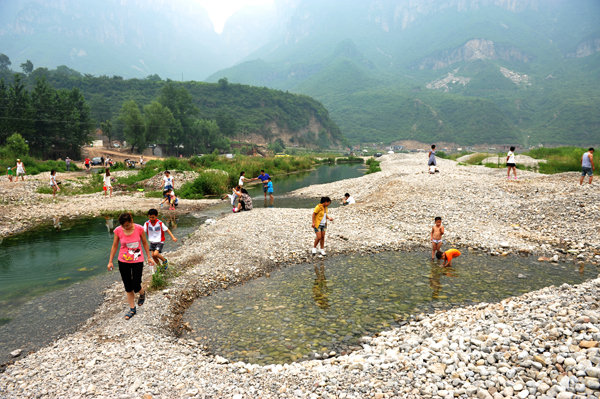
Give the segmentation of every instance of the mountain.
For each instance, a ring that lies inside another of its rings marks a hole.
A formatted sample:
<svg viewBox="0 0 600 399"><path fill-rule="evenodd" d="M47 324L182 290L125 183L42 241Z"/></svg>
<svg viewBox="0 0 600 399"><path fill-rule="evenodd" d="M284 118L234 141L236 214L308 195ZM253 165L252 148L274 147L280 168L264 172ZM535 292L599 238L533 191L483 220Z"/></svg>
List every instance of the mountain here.
<svg viewBox="0 0 600 399"><path fill-rule="evenodd" d="M209 82L227 77L230 81L277 88L310 95L321 101L347 137L353 142L392 141L403 139L453 142L463 144L488 143L506 144L559 143L581 144L600 143L600 26L600 2L593 0L521 0L427 0L416 2L386 0L344 1L344 0L286 2L288 19L277 36L237 65L210 75Z"/></svg>

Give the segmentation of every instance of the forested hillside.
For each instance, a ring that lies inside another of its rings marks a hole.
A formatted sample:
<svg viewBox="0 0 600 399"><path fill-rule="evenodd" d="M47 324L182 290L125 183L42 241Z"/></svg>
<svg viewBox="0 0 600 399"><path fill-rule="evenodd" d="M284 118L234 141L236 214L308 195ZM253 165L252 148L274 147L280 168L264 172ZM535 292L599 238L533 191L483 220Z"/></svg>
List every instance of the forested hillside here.
<svg viewBox="0 0 600 399"><path fill-rule="evenodd" d="M454 142L460 144L497 143L586 145L600 142L600 2L593 0L518 1L460 0L421 2L403 2L388 0L370 0L351 4L342 0L331 0L325 5L320 2L299 1L282 34L242 63L214 74L207 80L214 81L226 77L231 81L278 88L309 95L323 102L350 142L390 141L405 139Z"/></svg>
<svg viewBox="0 0 600 399"><path fill-rule="evenodd" d="M60 67L55 70L26 68L23 73L16 74L6 66L0 72L0 77L7 88L3 97L9 101L15 90L23 91L32 104L36 101L38 86L61 90L67 93L79 93L88 113L86 125L99 127L112 139L125 139L135 148L140 149L149 144L168 144L172 151L187 154L211 151L215 149L228 150L230 140L234 139L260 144L298 145L309 147L327 147L340 145L343 140L340 130L330 119L327 111L320 103L309 97L275 90L229 83L225 78L216 83L163 81L156 75L143 79L125 79L117 77L83 75L65 66ZM34 113L29 105L19 119L26 119L27 128L6 124L0 126L0 142L13 132L23 130L34 131L38 122ZM58 102L55 106L47 105L48 110L63 108ZM4 108L0 112L11 112L9 108ZM10 116L2 114L5 119Z"/></svg>

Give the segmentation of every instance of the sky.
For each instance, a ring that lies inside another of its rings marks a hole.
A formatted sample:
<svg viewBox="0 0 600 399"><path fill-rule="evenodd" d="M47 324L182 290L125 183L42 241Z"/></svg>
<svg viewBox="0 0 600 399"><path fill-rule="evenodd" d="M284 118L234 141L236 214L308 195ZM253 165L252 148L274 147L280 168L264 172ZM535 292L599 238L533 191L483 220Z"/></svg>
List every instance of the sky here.
<svg viewBox="0 0 600 399"><path fill-rule="evenodd" d="M274 0L197 0L208 12L217 33L221 33L228 18L236 12L246 6L256 6L271 5Z"/></svg>

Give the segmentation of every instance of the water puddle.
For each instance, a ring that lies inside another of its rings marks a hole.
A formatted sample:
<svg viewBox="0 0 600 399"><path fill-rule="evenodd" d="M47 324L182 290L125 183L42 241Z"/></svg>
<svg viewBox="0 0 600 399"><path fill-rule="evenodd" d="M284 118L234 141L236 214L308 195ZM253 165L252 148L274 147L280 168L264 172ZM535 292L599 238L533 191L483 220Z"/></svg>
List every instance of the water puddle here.
<svg viewBox="0 0 600 399"><path fill-rule="evenodd" d="M417 313L481 302L493 302L551 285L576 284L597 276L598 272L594 266L581 268L568 264L539 263L532 258L512 257L492 257L480 254L465 254L455 260L452 268L443 268L428 259L428 253L383 253L369 256L341 256L293 266L274 272L270 275L196 301L187 311L185 319L194 329L185 337L197 340L215 353L231 359L261 364L284 363L307 359L333 351L340 353L358 344L360 337L394 327L400 322Z"/></svg>

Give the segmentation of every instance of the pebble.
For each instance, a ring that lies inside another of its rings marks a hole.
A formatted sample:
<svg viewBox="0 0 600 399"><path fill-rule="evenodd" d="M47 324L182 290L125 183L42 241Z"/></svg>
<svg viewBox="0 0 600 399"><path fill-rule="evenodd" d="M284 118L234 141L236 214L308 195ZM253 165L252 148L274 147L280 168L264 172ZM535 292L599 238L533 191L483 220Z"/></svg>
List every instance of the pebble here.
<svg viewBox="0 0 600 399"><path fill-rule="evenodd" d="M352 351L332 354L318 348L315 356L298 363L262 366L231 362L222 356L206 353L202 342L176 338L169 329L184 302L274 270L279 262L291 265L305 261L312 237L305 209L256 208L251 212L227 216L206 224L169 258L170 262L187 266L170 282L168 295L158 292L130 322L123 319L124 295L117 283L107 290L104 305L77 331L7 366L0 380L0 392L9 397L68 397L99 396L119 398L184 397L260 397L303 398L468 397L489 398L530 396L568 398L598 391L600 324L596 300L600 295L600 278L574 286L549 287L494 303L485 303L448 310L438 310L409 319L405 324L368 338L361 347ZM586 267L593 267L600 242L591 220L600 220L600 191L593 186L586 190L586 207L577 206L581 193L575 173L545 176L522 170L519 181L505 181L498 170L481 167L462 167L451 161L439 160L440 174L424 175L422 154L396 154L382 157L382 172L345 181L299 189L294 195L317 198L326 193L335 199L350 191L359 203L350 207L331 209L336 222L328 229L327 254L428 248L427 236L432 208L444 217L449 245L501 254L506 252L566 261L579 254L586 254ZM249 251L258 236L262 242L278 244L271 251ZM519 224L520 228L506 232L505 226ZM95 197L82 205L94 207ZM244 257L234 258L231 253L244 253ZM53 211L43 206L35 211ZM486 223L472 225L483 217ZM461 184L442 184L447 180Z"/></svg>

